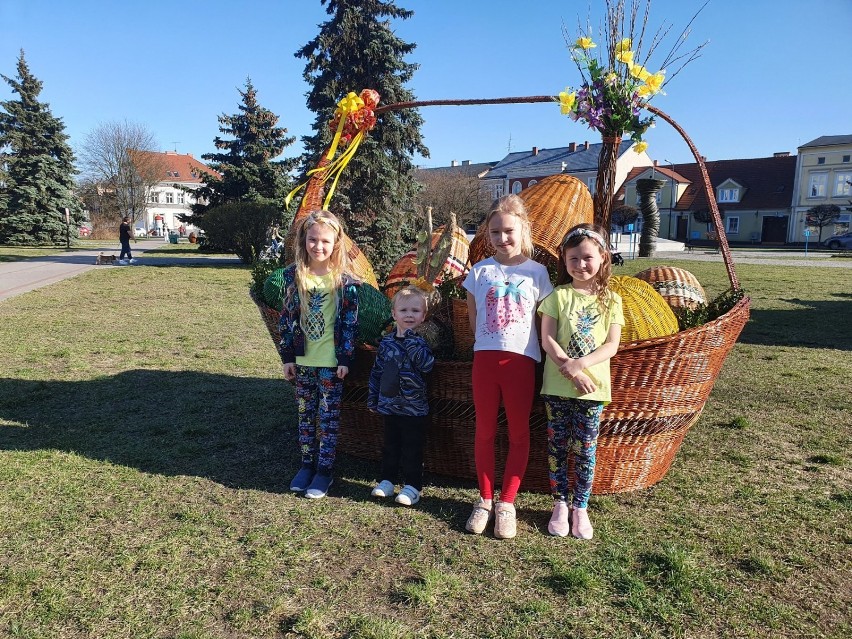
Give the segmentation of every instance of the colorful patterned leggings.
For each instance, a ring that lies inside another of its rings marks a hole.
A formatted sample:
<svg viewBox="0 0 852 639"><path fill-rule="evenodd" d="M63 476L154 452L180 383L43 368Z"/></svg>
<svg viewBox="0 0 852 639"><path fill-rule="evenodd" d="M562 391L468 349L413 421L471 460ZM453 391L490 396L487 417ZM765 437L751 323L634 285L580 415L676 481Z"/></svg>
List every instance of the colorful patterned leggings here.
<svg viewBox="0 0 852 639"><path fill-rule="evenodd" d="M296 365L296 391L299 427L299 442L303 465L315 467L319 473L330 474L334 465L339 425L340 406L344 381L336 377L337 368L315 367Z"/></svg>
<svg viewBox="0 0 852 639"><path fill-rule="evenodd" d="M603 406L601 402L545 395L544 398L548 421L549 480L552 494L555 499L565 499L569 493L568 460L569 452L574 458L574 475L571 483L572 505L576 508L586 508L590 497L595 469L597 440Z"/></svg>

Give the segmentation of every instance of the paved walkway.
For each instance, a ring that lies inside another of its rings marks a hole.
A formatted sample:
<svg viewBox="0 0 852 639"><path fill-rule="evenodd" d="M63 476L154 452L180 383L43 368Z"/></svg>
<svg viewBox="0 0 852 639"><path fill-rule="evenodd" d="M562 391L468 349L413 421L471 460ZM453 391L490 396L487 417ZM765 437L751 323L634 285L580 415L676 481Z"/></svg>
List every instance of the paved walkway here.
<svg viewBox="0 0 852 639"><path fill-rule="evenodd" d="M105 265L95 266L95 260L99 253L118 256L120 251L113 242L105 242L102 247L88 248L84 250L66 251L51 255L11 262L0 262L0 301L73 277L95 268L124 268L119 266ZM179 253L171 256L166 253L146 256L146 252L155 250L163 246L157 242L139 242L130 246L138 265L125 267L133 268L139 266L198 265L238 265L242 262L235 256L208 256L204 254L189 256Z"/></svg>

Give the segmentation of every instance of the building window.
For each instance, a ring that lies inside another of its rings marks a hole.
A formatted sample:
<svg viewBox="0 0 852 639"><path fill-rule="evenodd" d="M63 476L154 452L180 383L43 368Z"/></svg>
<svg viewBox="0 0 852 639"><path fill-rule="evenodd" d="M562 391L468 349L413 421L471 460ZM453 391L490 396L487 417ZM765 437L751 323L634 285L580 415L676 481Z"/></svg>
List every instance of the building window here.
<svg viewBox="0 0 852 639"><path fill-rule="evenodd" d="M537 184L537 180L533 180L535 179L531 180L530 181L528 184L528 188L536 184Z"/></svg>
<svg viewBox="0 0 852 639"><path fill-rule="evenodd" d="M810 175L810 183L808 191L808 197L813 198L824 197L826 196L827 174L823 173L818 173Z"/></svg>
<svg viewBox="0 0 852 639"><path fill-rule="evenodd" d="M846 172L844 173L838 173L836 176L836 180L834 192L834 196L850 196L852 193L852 173Z"/></svg>
<svg viewBox="0 0 852 639"><path fill-rule="evenodd" d="M589 177L587 181L588 187L590 192L593 193L595 192L596 184L596 177Z"/></svg>
<svg viewBox="0 0 852 639"><path fill-rule="evenodd" d="M739 233L739 217L728 217L725 219L726 227L726 234L730 235Z"/></svg>
<svg viewBox="0 0 852 639"><path fill-rule="evenodd" d="M148 201L152 203L158 203L159 201L159 194L156 192L152 191L149 195Z"/></svg>
<svg viewBox="0 0 852 639"><path fill-rule="evenodd" d="M719 195L718 202L739 202L739 188L730 188L728 189L719 189Z"/></svg>
<svg viewBox="0 0 852 639"><path fill-rule="evenodd" d="M168 204L173 204L173 200L174 200L172 192L166 192L165 197L165 203Z"/></svg>
<svg viewBox="0 0 852 639"><path fill-rule="evenodd" d="M511 190L513 194L518 194L521 192L522 188L520 181L515 181L512 185L512 186Z"/></svg>
<svg viewBox="0 0 852 639"><path fill-rule="evenodd" d="M850 155L845 155L843 156L842 157L842 162L845 163L849 163L850 161Z"/></svg>
<svg viewBox="0 0 852 639"><path fill-rule="evenodd" d="M173 176L176 178L180 177L179 172L177 171L173 171Z"/></svg>
<svg viewBox="0 0 852 639"><path fill-rule="evenodd" d="M822 165L825 164L825 157L818 157L817 159L817 163L818 165Z"/></svg>
<svg viewBox="0 0 852 639"><path fill-rule="evenodd" d="M177 193L177 203L181 205L185 205L185 193L181 191Z"/></svg>
<svg viewBox="0 0 852 639"><path fill-rule="evenodd" d="M503 193L503 186L502 182L494 184L492 191L493 197L495 199L502 197Z"/></svg>

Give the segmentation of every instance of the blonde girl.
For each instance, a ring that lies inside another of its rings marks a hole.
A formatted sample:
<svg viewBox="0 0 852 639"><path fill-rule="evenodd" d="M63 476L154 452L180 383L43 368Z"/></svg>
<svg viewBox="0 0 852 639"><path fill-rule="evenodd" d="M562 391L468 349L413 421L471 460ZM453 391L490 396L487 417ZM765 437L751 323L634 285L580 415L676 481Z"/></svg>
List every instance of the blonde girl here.
<svg viewBox="0 0 852 639"><path fill-rule="evenodd" d="M596 460L596 446L602 409L611 399L610 370L609 361L617 351L624 322L621 297L608 288L611 271L611 260L605 231L597 225L579 224L566 234L559 248L560 262L556 289L540 304L542 347L547 354L542 391L548 418L548 448L551 491L554 499L554 506L548 529L552 535L591 539L594 532L587 513ZM568 484L569 453L574 459L574 472ZM570 507L566 500L570 493L573 498Z"/></svg>
<svg viewBox="0 0 852 639"><path fill-rule="evenodd" d="M496 254L475 264L464 281L470 322L475 335L472 379L476 421L474 454L480 495L466 524L466 529L475 534L482 534L490 521L494 517L494 537L511 539L516 533L515 497L527 466L529 447L529 418L534 397L535 366L541 357L534 311L538 302L549 294L552 287L545 267L531 259L533 247L527 210L522 199L516 195L507 195L495 201L486 218L488 239ZM499 501L495 502L495 442L498 412L502 399L508 423L509 444Z"/></svg>
<svg viewBox="0 0 852 639"><path fill-rule="evenodd" d="M299 424L299 442L303 466L291 481L290 490L314 499L324 497L332 483L343 381L347 374L354 354L358 308L358 282L347 273L349 266L342 228L336 217L328 211L317 211L306 216L299 226L294 242L295 263L285 268L283 276L284 300L279 327L281 334L280 352L286 380L295 381Z"/></svg>

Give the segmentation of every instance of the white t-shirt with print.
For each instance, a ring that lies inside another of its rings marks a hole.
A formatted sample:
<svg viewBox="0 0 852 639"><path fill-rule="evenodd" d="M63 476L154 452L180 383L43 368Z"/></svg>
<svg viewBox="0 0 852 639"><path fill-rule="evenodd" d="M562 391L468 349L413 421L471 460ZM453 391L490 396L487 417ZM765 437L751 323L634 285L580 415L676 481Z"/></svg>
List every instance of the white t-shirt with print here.
<svg viewBox="0 0 852 639"><path fill-rule="evenodd" d="M546 268L530 258L517 266L502 266L493 258L486 258L472 267L463 283L464 288L474 296L477 314L474 350L493 350L520 353L537 361L542 360L535 320L537 303L552 292L552 286Z"/></svg>

